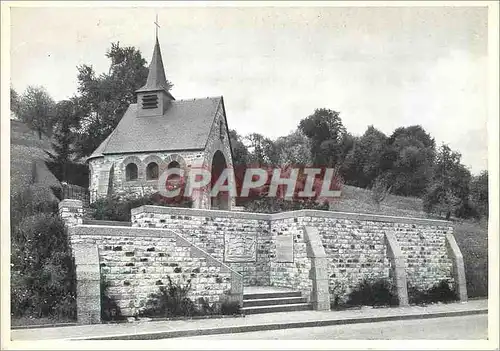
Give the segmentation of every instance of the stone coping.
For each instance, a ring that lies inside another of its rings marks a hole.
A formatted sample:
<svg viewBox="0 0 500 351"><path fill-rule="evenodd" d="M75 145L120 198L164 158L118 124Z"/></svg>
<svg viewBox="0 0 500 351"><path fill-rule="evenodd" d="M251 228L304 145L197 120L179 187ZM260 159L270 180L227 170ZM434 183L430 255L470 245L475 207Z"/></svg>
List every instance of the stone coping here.
<svg viewBox="0 0 500 351"><path fill-rule="evenodd" d="M139 236L160 237L164 237L168 235L173 236L179 236L175 232L169 229L161 228L130 227L128 226L119 226L84 224L68 227L70 235L111 236L131 236L135 237Z"/></svg>
<svg viewBox="0 0 500 351"><path fill-rule="evenodd" d="M301 217L305 217L328 218L380 222L395 223L416 224L436 226L452 226L452 222L444 220L429 219L423 218L405 217L389 216L372 214L356 213L316 210L308 210L308 209L269 214L249 212L197 209L177 207L169 207L148 205L144 205L131 210L132 215L143 213L149 213L207 217L221 217L241 219L257 220L272 221L282 219L287 219Z"/></svg>
<svg viewBox="0 0 500 351"><path fill-rule="evenodd" d="M174 207L158 206L148 205L144 205L139 207L138 207L131 210L131 214L134 215L141 213L153 213L160 214L179 215L188 216L211 217L220 217L255 220L269 221L271 218L270 214L247 212L220 210L192 209L194 208Z"/></svg>

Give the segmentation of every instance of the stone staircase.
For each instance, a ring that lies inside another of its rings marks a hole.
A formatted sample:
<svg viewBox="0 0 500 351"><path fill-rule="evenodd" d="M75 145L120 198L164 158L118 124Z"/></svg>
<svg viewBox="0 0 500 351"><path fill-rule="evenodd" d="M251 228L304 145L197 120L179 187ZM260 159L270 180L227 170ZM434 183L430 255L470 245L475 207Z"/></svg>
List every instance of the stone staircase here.
<svg viewBox="0 0 500 351"><path fill-rule="evenodd" d="M263 313L285 312L307 310L311 310L312 308L311 304L307 303L306 299L302 297L300 291L285 290L281 290L272 291L275 289L250 289L246 286L244 289L242 313L246 315L252 314Z"/></svg>

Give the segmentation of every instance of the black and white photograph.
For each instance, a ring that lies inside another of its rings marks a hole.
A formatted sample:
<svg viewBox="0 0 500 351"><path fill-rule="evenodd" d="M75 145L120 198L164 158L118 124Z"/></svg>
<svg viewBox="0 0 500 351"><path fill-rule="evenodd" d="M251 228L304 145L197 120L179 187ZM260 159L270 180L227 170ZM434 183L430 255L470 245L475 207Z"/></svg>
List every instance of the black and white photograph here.
<svg viewBox="0 0 500 351"><path fill-rule="evenodd" d="M498 1L400 2L209 2L46 2L2 1L2 172L2 312L2 349L25 349L130 348L223 349L350 348L499 349L498 297L499 174L498 55Z"/></svg>

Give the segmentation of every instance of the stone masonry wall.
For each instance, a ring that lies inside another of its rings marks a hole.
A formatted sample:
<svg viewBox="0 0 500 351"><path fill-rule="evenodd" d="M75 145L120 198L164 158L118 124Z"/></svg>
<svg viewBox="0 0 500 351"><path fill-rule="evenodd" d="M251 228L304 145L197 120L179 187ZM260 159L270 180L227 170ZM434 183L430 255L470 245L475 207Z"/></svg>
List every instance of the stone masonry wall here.
<svg viewBox="0 0 500 351"><path fill-rule="evenodd" d="M153 206L143 206L132 210L132 227L145 227L164 228L174 230L182 234L185 239L204 250L215 258L223 261L233 269L243 275L245 285L270 285L270 248L272 239L267 215L263 215L240 212L219 211L161 207ZM233 252L243 252L247 249L243 240L237 240L242 236L247 236L250 240L255 239L255 247L248 248L248 258L231 260L228 256L229 252L224 250L230 246Z"/></svg>
<svg viewBox="0 0 500 351"><path fill-rule="evenodd" d="M245 285L270 285L300 289L306 296L311 289L311 282L309 275L311 264L306 252L306 244L304 240L304 226L313 227L319 231L327 257L330 293L344 298L359 282L366 278L391 278L391 263L388 256L385 233L394 233L406 261L406 272L409 285L422 289L428 288L443 279L453 283L452 262L446 251L446 235L454 232L449 222L433 220L309 210L294 211L277 214L262 214L143 206L132 211L133 226L145 226L160 227L178 230L189 240L206 248L208 252L219 258L244 276ZM251 234L256 236L256 261L241 263L232 263L226 261L221 243L227 244L225 239L226 234L235 235ZM293 236L293 262L279 262L277 258L277 238L284 235Z"/></svg>
<svg viewBox="0 0 500 351"><path fill-rule="evenodd" d="M108 294L115 298L124 316L132 316L137 314L145 305L150 294L158 292L160 287L168 284L167 275L175 282L186 284L188 279L191 280L191 290L188 296L196 303L200 297L206 298L210 303L219 302L234 296L237 290L242 290L242 280L241 276L232 271L228 267L197 248L170 230L149 229L141 228L81 225L70 227L70 238L72 247L78 247L84 245L97 245L101 278L109 283ZM235 288L240 282L241 288Z"/></svg>
<svg viewBox="0 0 500 351"><path fill-rule="evenodd" d="M406 272L409 285L425 290L441 280L446 280L453 284L452 263L446 252L446 234L454 232L448 222L394 217L319 211L296 211L293 219L289 218L291 214L285 213L274 215L271 228L280 228L294 233L295 239L294 253L296 262L293 264L273 263L271 280L282 286L297 286L297 281L304 280L304 266L307 267L307 260L302 253L304 240L301 229L305 226L317 228L321 236L328 263L329 284L331 291L344 297L361 281L366 278L371 279L390 278L390 267L384 233L394 233L406 261Z"/></svg>
<svg viewBox="0 0 500 351"><path fill-rule="evenodd" d="M301 291L307 296L311 290L312 286L312 282L309 278L309 274L311 267L310 259L307 257L306 246L304 235L304 224L295 218L285 218L277 220L271 220L272 243L270 247L271 264L270 271L270 280L274 286L290 288L296 289ZM278 237L284 235L289 235L293 236L293 262L278 262L276 258L277 252L276 242Z"/></svg>

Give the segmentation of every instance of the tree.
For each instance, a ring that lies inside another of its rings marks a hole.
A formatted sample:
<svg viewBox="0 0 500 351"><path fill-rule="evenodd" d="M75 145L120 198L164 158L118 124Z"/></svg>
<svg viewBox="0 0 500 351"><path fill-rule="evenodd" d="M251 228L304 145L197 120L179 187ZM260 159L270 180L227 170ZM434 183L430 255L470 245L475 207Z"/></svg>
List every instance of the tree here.
<svg viewBox="0 0 500 351"><path fill-rule="evenodd" d="M299 128L303 134L309 138L311 145L311 153L314 164L325 166L337 166L341 164L342 158L344 152L343 141L346 131L339 116L339 112L328 109L322 108L315 110L313 114L300 121Z"/></svg>
<svg viewBox="0 0 500 351"><path fill-rule="evenodd" d="M488 171L484 170L478 175L473 177L470 184L470 199L472 205L481 216L487 217L488 215Z"/></svg>
<svg viewBox="0 0 500 351"><path fill-rule="evenodd" d="M392 190L396 195L411 196L422 196L425 192L432 174L432 169L435 157L435 141L421 126L400 127L396 129L387 141L385 149L380 160L380 172L387 173L389 182L393 185Z"/></svg>
<svg viewBox="0 0 500 351"><path fill-rule="evenodd" d="M248 164L249 158L249 152L247 148L243 142L243 138L234 130L229 130L229 136L232 148L233 154L233 165L238 166L243 166Z"/></svg>
<svg viewBox="0 0 500 351"><path fill-rule="evenodd" d="M381 158L385 151L387 138L383 133L370 125L361 137L352 137L352 146L346 155L341 171L346 183L357 187L366 188L372 186L375 180L382 172L380 166Z"/></svg>
<svg viewBox="0 0 500 351"><path fill-rule="evenodd" d="M372 199L376 205L378 211L379 209L380 211L380 205L385 199L390 192L392 188L388 185L386 177L380 176L375 179L375 180L372 186L371 191Z"/></svg>
<svg viewBox="0 0 500 351"><path fill-rule="evenodd" d="M17 116L19 107L19 102L20 98L18 93L11 87L10 90L10 110L16 114Z"/></svg>
<svg viewBox="0 0 500 351"><path fill-rule="evenodd" d="M436 163L433 168L433 175L424 197L424 210L429 213L445 214L447 220L453 214L457 214L462 208L468 204L469 189L469 185L471 177L470 172L460 163L461 155L457 152L453 151L446 145L442 145L437 155Z"/></svg>
<svg viewBox="0 0 500 351"><path fill-rule="evenodd" d="M41 138L42 132L50 136L51 134L55 116L55 102L45 89L44 87L29 86L20 98L15 112L20 120L24 122L33 129L38 132L39 138Z"/></svg>
<svg viewBox="0 0 500 351"><path fill-rule="evenodd" d="M115 128L130 104L136 101L135 91L141 87L146 82L148 71L145 60L142 56L140 51L133 47L120 47L118 43L112 43L106 55L111 61L108 73L97 76L92 66L84 65L78 67L78 90L80 94L81 108L85 113L85 117L81 122L82 131L78 139L77 150L79 156L86 156L91 154Z"/></svg>
<svg viewBox="0 0 500 351"><path fill-rule="evenodd" d="M54 128L54 133L53 137L55 141L52 143L53 153L48 152L55 169L57 178L64 181L69 182L68 171L68 166L73 162L75 153L76 131L78 129L82 116L79 107L78 98L75 97L69 100L64 100L57 103L56 108L56 118Z"/></svg>
<svg viewBox="0 0 500 351"><path fill-rule="evenodd" d="M258 133L253 133L246 136L245 138L249 145L249 149L250 153L249 162L255 164L259 166L266 165L278 165L278 154L276 146L274 142L270 139Z"/></svg>
<svg viewBox="0 0 500 351"><path fill-rule="evenodd" d="M283 166L286 165L304 165L302 166L310 165L312 160L310 144L308 138L298 129L288 135L278 138L275 143L278 155L278 164Z"/></svg>

